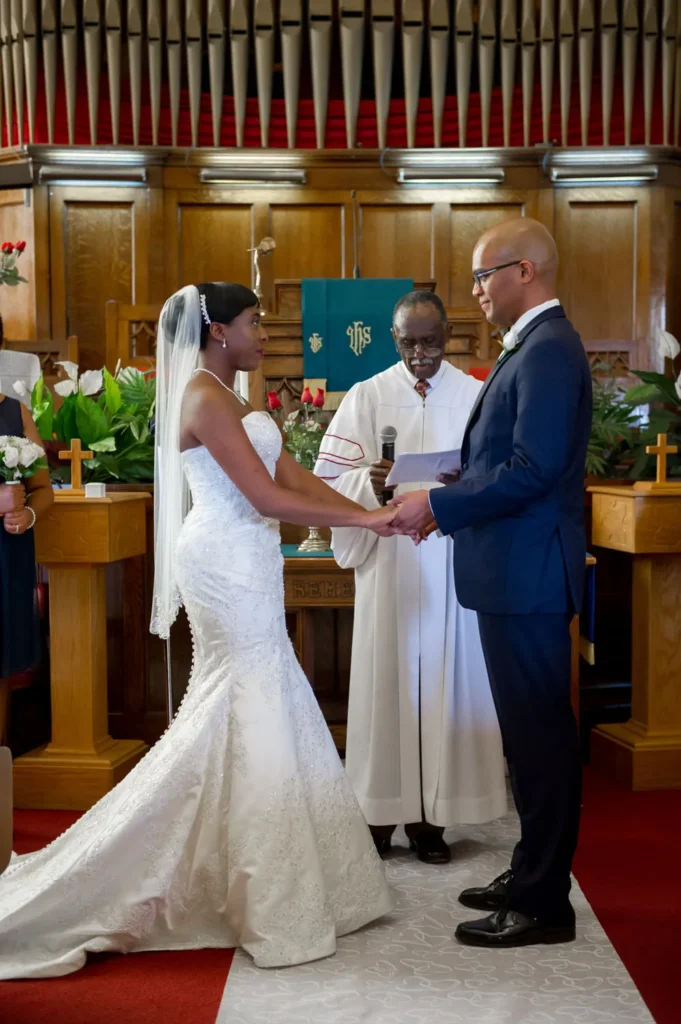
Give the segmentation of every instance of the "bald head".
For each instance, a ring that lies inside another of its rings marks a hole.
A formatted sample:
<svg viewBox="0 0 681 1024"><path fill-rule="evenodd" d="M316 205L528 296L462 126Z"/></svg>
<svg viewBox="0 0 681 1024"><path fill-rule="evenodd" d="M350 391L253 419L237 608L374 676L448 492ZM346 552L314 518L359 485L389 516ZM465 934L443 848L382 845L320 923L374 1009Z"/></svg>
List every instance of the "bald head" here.
<svg viewBox="0 0 681 1024"><path fill-rule="evenodd" d="M524 311L555 297L558 265L558 253L554 239L546 227L537 221L527 218L516 218L501 223L485 232L477 242L473 255L473 269L475 284L473 291L488 319L493 323L503 326L512 325ZM484 274L493 268L500 268L492 274Z"/></svg>

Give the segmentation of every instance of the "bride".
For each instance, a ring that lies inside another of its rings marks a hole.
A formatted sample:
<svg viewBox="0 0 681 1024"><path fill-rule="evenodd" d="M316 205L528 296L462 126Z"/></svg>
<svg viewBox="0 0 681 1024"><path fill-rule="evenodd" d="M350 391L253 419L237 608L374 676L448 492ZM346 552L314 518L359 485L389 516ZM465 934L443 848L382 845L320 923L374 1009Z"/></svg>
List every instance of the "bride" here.
<svg viewBox="0 0 681 1024"><path fill-rule="evenodd" d="M167 301L160 316L157 352L156 560L152 631L166 638L181 602L188 613L194 645L194 663L185 699L168 731L131 773L50 846L34 854L14 858L0 881L0 979L50 977L77 971L89 953L241 946L261 968L299 964L333 954L337 938L391 911L392 903L381 863L310 687L298 665L286 632L278 519L302 525L353 525L388 533L394 507L367 512L302 469L282 448L280 432L268 414L254 411L234 392L235 373L257 368L266 338L254 293L240 285L220 283L185 287Z"/></svg>

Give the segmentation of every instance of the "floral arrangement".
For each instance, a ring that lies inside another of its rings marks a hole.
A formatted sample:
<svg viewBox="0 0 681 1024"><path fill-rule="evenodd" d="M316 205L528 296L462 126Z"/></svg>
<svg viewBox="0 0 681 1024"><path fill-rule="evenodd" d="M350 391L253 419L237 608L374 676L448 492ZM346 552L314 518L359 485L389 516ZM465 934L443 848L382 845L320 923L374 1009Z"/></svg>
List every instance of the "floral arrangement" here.
<svg viewBox="0 0 681 1024"><path fill-rule="evenodd" d="M72 439L79 438L84 448L95 453L95 457L82 464L86 482L145 482L154 480L154 464L153 419L155 404L155 372L145 372L129 367L111 374L106 368L79 373L78 365L68 360L59 364L65 369L66 379L55 384L55 391L64 399L61 406L55 413L53 395L40 376L31 393L32 413L42 439L48 442L59 442L69 445ZM25 385L18 381L14 386L18 394L25 394ZM55 468L52 476L59 479L64 470Z"/></svg>
<svg viewBox="0 0 681 1024"><path fill-rule="evenodd" d="M324 405L324 390L318 388L313 398L310 388L305 387L301 396L300 408L288 414L280 425L284 438L284 447L305 469L312 470L317 459L325 428L320 421L320 415ZM268 391L267 396L268 407L278 421L283 414L283 404L275 391Z"/></svg>
<svg viewBox="0 0 681 1024"><path fill-rule="evenodd" d="M0 438L0 478L4 483L20 481L35 474L38 470L46 468L45 455L43 448L27 438L3 434Z"/></svg>
<svg viewBox="0 0 681 1024"><path fill-rule="evenodd" d="M19 257L24 251L26 247L26 242L24 241L13 243L7 241L2 243L0 250L0 284L5 284L9 286L16 286L20 283L26 283L28 280L20 275L16 264Z"/></svg>
<svg viewBox="0 0 681 1024"><path fill-rule="evenodd" d="M646 447L656 442L658 433L666 434L681 453L681 373L676 377L657 372L632 370L641 382L625 391L613 382L593 378L593 416L586 463L587 474L604 477L628 477L634 479L655 478L655 461L646 451ZM659 331L658 350L661 359L668 361L673 374L674 362L681 353L681 347L676 339L667 331ZM681 454L668 455L667 467L669 480L681 479ZM610 366L599 364L593 369L610 371Z"/></svg>

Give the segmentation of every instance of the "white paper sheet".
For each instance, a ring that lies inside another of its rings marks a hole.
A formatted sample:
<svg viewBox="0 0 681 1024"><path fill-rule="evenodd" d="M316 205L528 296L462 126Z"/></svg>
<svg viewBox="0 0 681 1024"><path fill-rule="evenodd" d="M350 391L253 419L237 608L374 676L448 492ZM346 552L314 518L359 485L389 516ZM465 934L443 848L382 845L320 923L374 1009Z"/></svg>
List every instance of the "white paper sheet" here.
<svg viewBox="0 0 681 1024"><path fill-rule="evenodd" d="M436 482L438 475L461 470L461 450L428 453L405 453L398 455L386 481L386 486L391 487L401 483Z"/></svg>

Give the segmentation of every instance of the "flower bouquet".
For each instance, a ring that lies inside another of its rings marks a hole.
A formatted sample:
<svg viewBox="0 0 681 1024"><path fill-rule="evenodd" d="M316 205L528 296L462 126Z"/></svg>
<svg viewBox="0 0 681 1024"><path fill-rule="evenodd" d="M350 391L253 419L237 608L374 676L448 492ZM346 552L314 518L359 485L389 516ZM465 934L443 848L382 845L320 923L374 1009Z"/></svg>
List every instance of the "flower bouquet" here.
<svg viewBox="0 0 681 1024"><path fill-rule="evenodd" d="M0 285L16 286L20 283L26 283L27 279L21 276L18 271L17 265L17 259L24 251L26 247L26 241L21 241L14 243L5 241L0 248Z"/></svg>
<svg viewBox="0 0 681 1024"><path fill-rule="evenodd" d="M318 456L325 428L319 420L324 404L324 391L318 388L314 397L306 386L301 394L301 406L286 416L280 425L284 438L284 447L304 469L313 470ZM327 541L321 536L319 527L310 527L308 536L297 549L302 552L320 552L330 550ZM268 407L279 422L283 408L281 400L275 391L268 391L267 395Z"/></svg>
<svg viewBox="0 0 681 1024"><path fill-rule="evenodd" d="M324 390L318 389L314 398L306 386L301 396L301 406L286 416L280 424L284 438L284 447L305 469L312 470L316 462L325 429L320 420L320 414L324 404ZM282 403L275 391L269 391L267 395L268 407L275 416L279 421L279 411L283 409Z"/></svg>
<svg viewBox="0 0 681 1024"><path fill-rule="evenodd" d="M24 479L33 475L39 470L46 468L45 454L42 448L27 438L3 434L0 438L0 482L13 484L19 483Z"/></svg>

